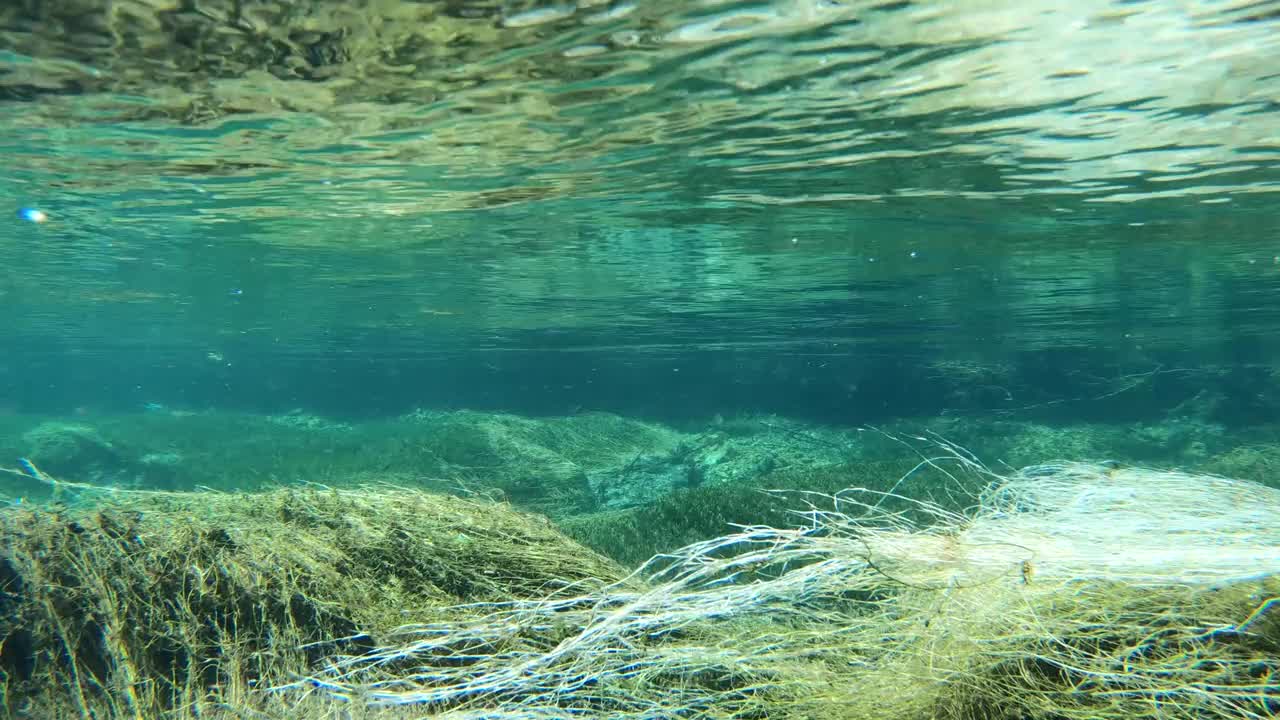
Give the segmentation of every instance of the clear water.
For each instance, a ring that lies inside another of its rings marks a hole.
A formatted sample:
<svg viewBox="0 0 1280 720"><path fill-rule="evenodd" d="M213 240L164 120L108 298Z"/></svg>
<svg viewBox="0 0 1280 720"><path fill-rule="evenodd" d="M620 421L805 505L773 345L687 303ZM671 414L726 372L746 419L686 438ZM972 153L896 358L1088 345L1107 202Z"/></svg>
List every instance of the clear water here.
<svg viewBox="0 0 1280 720"><path fill-rule="evenodd" d="M29 0L0 2L0 717L375 717L366 678L419 703L398 718L458 709L470 717L1161 717L1280 717L1275 524L1280 455L1280 3L1233 0L757 0ZM685 552L695 585L643 593L637 576L589 601L538 606L547 593L580 593L680 547L750 527L755 540ZM976 491L991 476L961 471L960 455L999 471L1040 465L980 513ZM436 623L417 652L368 654L402 622ZM858 515L832 535L798 513L849 487L833 509ZM345 654L372 663L329 698ZM1273 488L1137 470L1162 466L1268 484ZM806 525L812 553L765 530ZM1039 464L1058 459L1109 462L1086 470ZM911 521L942 524L909 536Z"/></svg>
<svg viewBox="0 0 1280 720"><path fill-rule="evenodd" d="M556 413L593 409L669 418L748 410L863 422L887 416L1045 407L1084 397L1064 412L1112 416L1155 412L1213 382L1238 399L1244 419L1271 419L1280 406L1270 382L1280 336L1280 5L1271 2L827 1L528 4L485 2L314 2L105 4L12 2L0 10L0 203L10 215L0 230L0 406L23 411L205 407L381 414L429 405ZM1135 375L1167 383L1119 404L1101 401ZM954 388L964 375L996 377L958 400ZM23 207L48 214L43 224L18 217Z"/></svg>

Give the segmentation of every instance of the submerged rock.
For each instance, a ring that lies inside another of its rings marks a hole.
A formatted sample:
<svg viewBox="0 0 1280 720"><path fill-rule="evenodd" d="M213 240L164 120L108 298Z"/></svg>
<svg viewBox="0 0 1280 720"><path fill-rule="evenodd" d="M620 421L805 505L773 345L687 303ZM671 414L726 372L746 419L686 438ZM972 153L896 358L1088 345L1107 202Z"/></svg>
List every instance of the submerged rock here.
<svg viewBox="0 0 1280 720"><path fill-rule="evenodd" d="M284 490L254 494L109 491L80 486L82 495L95 495L95 507L45 509L25 504L0 511L0 717L257 717L274 696L256 692L315 672L322 656L359 652L385 640L405 622L426 622L458 603L542 598L571 583L581 591L621 579L622 569L563 536L544 520L498 504L404 490Z"/></svg>
<svg viewBox="0 0 1280 720"><path fill-rule="evenodd" d="M45 422L23 434L22 439L26 447L26 456L42 470L55 476L100 484L115 484L133 479L135 464L120 448L105 438L94 428L86 425L58 422Z"/></svg>

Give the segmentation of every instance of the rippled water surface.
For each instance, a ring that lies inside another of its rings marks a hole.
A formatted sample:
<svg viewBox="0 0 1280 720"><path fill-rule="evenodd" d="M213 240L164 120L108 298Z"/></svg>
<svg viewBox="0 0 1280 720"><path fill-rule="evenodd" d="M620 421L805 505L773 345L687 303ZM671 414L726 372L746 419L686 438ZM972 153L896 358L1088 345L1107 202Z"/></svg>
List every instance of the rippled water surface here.
<svg viewBox="0 0 1280 720"><path fill-rule="evenodd" d="M281 388L323 365L336 385L347 384L334 356L404 378L407 359L438 355L495 373L522 373L540 387L613 386L655 371L667 378L696 352L702 377L765 377L776 386L813 379L848 394L869 381L869 364L907 357L920 365L1000 364L1038 353L1086 354L1118 373L1192 364L1271 362L1280 336L1280 4L1272 2L835 1L562 3L149 0L109 3L81 1L9 3L0 8L0 199L12 209L0 235L5 360L0 377L14 391L37 365L110 385L122 365L133 403L197 382L253 394ZM46 223L19 218L21 208L47 213Z"/></svg>

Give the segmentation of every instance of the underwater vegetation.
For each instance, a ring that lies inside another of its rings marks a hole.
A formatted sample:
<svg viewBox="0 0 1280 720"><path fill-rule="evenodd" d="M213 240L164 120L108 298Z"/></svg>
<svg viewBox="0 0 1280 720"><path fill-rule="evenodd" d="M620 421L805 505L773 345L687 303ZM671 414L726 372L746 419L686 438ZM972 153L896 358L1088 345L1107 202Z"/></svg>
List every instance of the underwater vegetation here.
<svg viewBox="0 0 1280 720"><path fill-rule="evenodd" d="M558 586L597 587L624 577L621 568L566 539L542 518L518 513L507 506L395 488L343 489L297 488L250 494L206 492L125 492L79 485L69 488L96 499L93 506L57 507L12 506L0 511L0 716L40 718L242 717L256 707L284 708L262 690L317 670L320 660L340 647L352 651L392 640L394 629L408 622L454 615L445 609L466 602L542 598Z"/></svg>
<svg viewBox="0 0 1280 720"><path fill-rule="evenodd" d="M1011 470L1059 458L1117 461L1153 467L1174 467L1273 484L1280 466L1280 427L1269 425L1231 429L1194 417L1172 417L1159 422L1050 424L988 418L946 417L884 425L877 430L834 427L766 415L717 418L703 425L678 428L601 412L546 418L470 411L419 411L402 417L361 422L331 419L296 411L275 416L209 412L178 412L81 416L72 421L40 416L0 415L0 458L27 458L52 476L120 488L178 490L259 491L316 482L340 488L382 483L439 493L500 498L521 509L547 515L580 542L634 568L655 554L721 535L733 522L789 526L796 521L792 506L759 491L796 489L830 493L851 485L886 489L920 462L915 450L892 438L900 436L943 437L967 448L991 466ZM947 503L936 472L924 466L899 487L906 495ZM48 490L21 473L0 474L0 494L33 502L48 498Z"/></svg>
<svg viewBox="0 0 1280 720"><path fill-rule="evenodd" d="M781 493L802 519L788 527L753 525L655 557L634 574L572 542L545 520L491 500L462 499L390 487L284 489L254 494L138 492L74 485L96 507L8 507L0 514L4 709L14 717L175 718L852 718L977 720L981 718L1266 718L1280 709L1280 490L1247 481L1105 464L1058 463L996 475L956 448L942 448L920 464L974 493L945 504L904 497L897 488Z"/></svg>
<svg viewBox="0 0 1280 720"><path fill-rule="evenodd" d="M469 717L568 717L596 713L629 718L947 718L1263 718L1280 711L1280 552L1280 491L1245 481L1080 462L1037 466L1003 478L959 455L943 472L980 474L989 481L974 506L961 513L928 502L908 501L926 522L883 506L894 494L850 488L809 513L810 526L784 530L756 525L655 558L643 572L645 581L538 603L493 604L484 623L430 624L401 644L341 658L319 680L328 691L379 705L412 704ZM520 628L555 623L578 629L537 649L472 657L460 664L437 658L442 639L474 638L492 644Z"/></svg>
<svg viewBox="0 0 1280 720"><path fill-rule="evenodd" d="M59 419L5 415L4 452L23 461L0 477L13 502L0 511L0 711L14 717L129 718L654 718L892 718L1272 718L1280 707L1276 659L1280 657L1280 491L1274 488L1275 427L1232 432L1191 418L1146 425L1048 424L947 418L877 429L833 428L768 416L727 418L684 430L600 413L546 418L472 412L425 412L366 424L294 413L274 417L173 413ZM1139 460L1171 459L1216 475L1140 468ZM961 439L1007 470L991 471L942 435ZM1028 464L1055 451L1106 462Z"/></svg>

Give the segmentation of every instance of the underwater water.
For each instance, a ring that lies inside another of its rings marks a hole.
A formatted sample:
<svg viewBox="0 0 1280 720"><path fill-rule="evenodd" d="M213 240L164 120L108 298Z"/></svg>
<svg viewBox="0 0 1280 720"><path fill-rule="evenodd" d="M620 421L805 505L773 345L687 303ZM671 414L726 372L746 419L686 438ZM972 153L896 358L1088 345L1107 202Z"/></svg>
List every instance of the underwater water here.
<svg viewBox="0 0 1280 720"><path fill-rule="evenodd" d="M1280 1L846 0L31 0L0 7L0 520L0 718L482 718L494 720L729 718L1226 720L1280 717L1280 38Z"/></svg>
<svg viewBox="0 0 1280 720"><path fill-rule="evenodd" d="M1275 211L1280 135L1277 11L1273 3L833 2L336 3L293 3L13 3L0 10L1 202L11 209L2 232L0 405L13 412L132 411L147 407L388 416L427 406L557 414L596 410L682 422L719 413L765 412L849 424L942 413L1045 408L1066 419L1151 419L1206 388L1227 398L1220 421L1273 420L1278 406L1272 374L1280 335L1280 220ZM1145 374L1150 379L1118 402L1095 401Z"/></svg>

